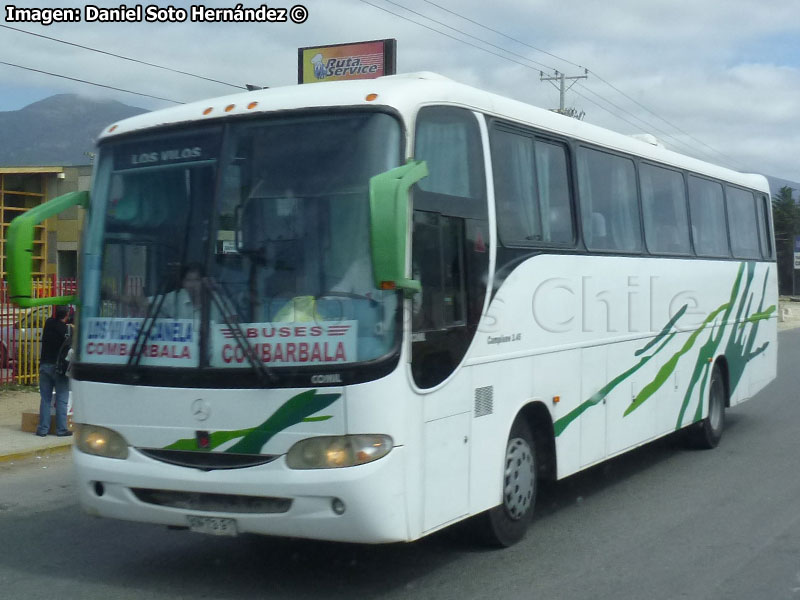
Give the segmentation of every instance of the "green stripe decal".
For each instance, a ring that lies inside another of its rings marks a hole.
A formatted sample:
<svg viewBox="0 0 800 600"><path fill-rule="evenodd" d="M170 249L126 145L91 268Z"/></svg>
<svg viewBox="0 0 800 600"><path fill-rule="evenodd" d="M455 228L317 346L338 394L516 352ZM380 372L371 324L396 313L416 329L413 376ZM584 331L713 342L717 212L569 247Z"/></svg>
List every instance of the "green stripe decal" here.
<svg viewBox="0 0 800 600"><path fill-rule="evenodd" d="M767 276L765 276L761 292L761 299L757 311L745 320L751 324L749 334L745 330L743 322L738 331L731 335L725 350L725 355L728 362L730 387L731 391L735 390L744 372L745 367L748 362L766 350L769 342L765 343L753 352L753 347L760 322L766 319L776 311L776 306L772 305L765 310L763 306L766 295ZM745 297L747 293L747 289L740 303L739 316L743 313ZM748 290L754 274L754 269L749 276L747 285ZM752 302L752 297L748 297L746 315Z"/></svg>
<svg viewBox="0 0 800 600"><path fill-rule="evenodd" d="M696 385L700 381L700 391L697 399L703 398L705 394L705 388L710 374L711 364L724 334L733 307L738 294L745 265L743 263L740 267L730 295L729 301L720 307L725 309L715 336L712 328L709 338L699 350L688 388L685 394L676 424L676 430L682 426L685 413L691 400ZM702 415L702 402L698 401L698 409Z"/></svg>
<svg viewBox="0 0 800 600"><path fill-rule="evenodd" d="M653 341L637 352L638 354L652 347L656 341L663 340L660 346L650 355L642 357L637 364L615 378L575 409L554 423L554 431L556 436L560 435L570 424L589 408L598 404L619 384L641 368L652 358L660 352L673 338L677 332L670 332L675 323L685 312L689 305L684 305L660 332Z"/></svg>
<svg viewBox="0 0 800 600"><path fill-rule="evenodd" d="M658 335L645 346L635 352L635 356L641 355L655 345L669 333L677 322L684 314L689 306L685 304L667 324Z"/></svg>
<svg viewBox="0 0 800 600"><path fill-rule="evenodd" d="M209 448L199 448L196 439L192 438L181 439L165 447L165 449L194 451L199 450L212 450L233 439L243 438L238 442L224 452L250 454L259 454L266 443L278 433L294 425L308 420L315 421L324 421L332 416L311 417L313 414L327 407L339 398L342 394L318 394L316 388L299 394L291 398L274 412L266 421L255 427L241 430L211 432Z"/></svg>
<svg viewBox="0 0 800 600"><path fill-rule="evenodd" d="M627 416L639 408L661 388L675 371L681 359L691 351L704 331L709 330L708 338L699 349L686 392L683 399L675 429L683 427L686 412L693 398L698 402L693 421L701 420L706 387L714 361L727 329L735 307L736 311L735 321L740 324L731 334L724 352L728 364L730 388L731 393L736 388L749 361L766 350L768 342L753 350L760 322L770 318L776 310L775 304L764 309L769 270L765 274L761 290L761 299L755 313L750 311L754 296L750 291L755 272L756 262L740 263L737 275L731 290L729 300L711 312L701 325L692 332L681 348L670 357L649 383L642 388L622 416ZM660 353L677 334L676 325L689 306L685 304L649 343L634 353L636 357L641 356L638 363L616 377L580 405L554 423L554 432L557 437L586 410L600 403L611 391L641 368L651 359ZM642 356L656 347L652 353ZM694 394L699 385L699 394ZM744 290L740 293L744 279Z"/></svg>
<svg viewBox="0 0 800 600"><path fill-rule="evenodd" d="M657 391L667 380L674 371L677 366L679 359L691 349L697 338L706 326L714 320L719 313L727 305L724 305L711 313L699 328L692 333L685 343L683 347L668 360L666 364L661 367L653 380L643 388L624 412L622 416L627 416L639 407Z"/></svg>

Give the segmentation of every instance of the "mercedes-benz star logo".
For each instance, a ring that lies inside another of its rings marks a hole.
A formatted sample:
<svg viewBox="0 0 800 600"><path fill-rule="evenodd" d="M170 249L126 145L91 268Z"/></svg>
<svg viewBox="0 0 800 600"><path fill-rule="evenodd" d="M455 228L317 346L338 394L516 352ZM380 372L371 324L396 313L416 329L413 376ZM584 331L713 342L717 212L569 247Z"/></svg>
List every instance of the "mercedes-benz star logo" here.
<svg viewBox="0 0 800 600"><path fill-rule="evenodd" d="M205 421L210 415L210 406L204 399L200 398L195 400L192 404L191 408L192 414L196 420L201 421Z"/></svg>

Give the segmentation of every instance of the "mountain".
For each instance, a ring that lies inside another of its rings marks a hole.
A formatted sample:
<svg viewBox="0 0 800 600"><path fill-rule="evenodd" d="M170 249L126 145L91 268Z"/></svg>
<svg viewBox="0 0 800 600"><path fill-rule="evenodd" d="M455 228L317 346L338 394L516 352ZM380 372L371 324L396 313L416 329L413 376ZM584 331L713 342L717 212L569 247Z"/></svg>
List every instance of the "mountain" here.
<svg viewBox="0 0 800 600"><path fill-rule="evenodd" d="M86 153L94 151L96 139L104 127L123 119L149 111L114 101L95 100L72 94L58 94L29 105L17 111L0 112L0 166L64 166L89 164L90 160Z"/></svg>

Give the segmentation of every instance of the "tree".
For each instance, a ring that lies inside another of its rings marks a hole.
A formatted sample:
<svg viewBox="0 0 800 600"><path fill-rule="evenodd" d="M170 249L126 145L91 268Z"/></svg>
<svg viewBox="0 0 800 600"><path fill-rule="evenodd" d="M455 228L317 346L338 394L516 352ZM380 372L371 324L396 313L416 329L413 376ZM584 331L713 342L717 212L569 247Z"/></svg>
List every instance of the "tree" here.
<svg viewBox="0 0 800 600"><path fill-rule="evenodd" d="M794 278L794 237L800 233L800 207L793 197L793 189L785 185L772 199L774 229L777 257L779 286L780 294L794 294L793 284Z"/></svg>

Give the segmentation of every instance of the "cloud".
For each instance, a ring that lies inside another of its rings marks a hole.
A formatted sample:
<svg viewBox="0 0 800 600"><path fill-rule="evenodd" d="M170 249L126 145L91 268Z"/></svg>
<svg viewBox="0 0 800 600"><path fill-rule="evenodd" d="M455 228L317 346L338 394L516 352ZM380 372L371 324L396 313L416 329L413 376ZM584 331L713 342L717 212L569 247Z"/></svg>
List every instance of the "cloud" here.
<svg viewBox="0 0 800 600"><path fill-rule="evenodd" d="M358 0L304 0L310 16L305 24L185 23L155 24L127 23L80 23L50 26L20 25L18 27L238 85L252 83L271 87L296 83L297 47L371 39L397 38L399 71L432 70L456 80L548 108L557 106L558 90L539 80L539 70L550 66L571 75L583 73L576 65L591 69L589 80L579 82L567 95L568 104L586 111L586 121L627 133L650 131L678 150L800 181L800 167L787 158L787 149L800 135L795 113L800 90L800 25L794 0L620 0L605 4L587 0L554 3L549 0L509 1L435 0L446 11L425 0L366 0L385 11ZM236 88L125 61L0 28L5 61L178 101L190 101L236 92ZM0 85L13 100L61 91L106 94L126 103L152 109L170 104L0 65ZM23 0L17 6L80 6L84 4ZM208 7L233 7L235 3L228 0L205 1ZM691 138L697 139L733 158L731 162ZM397 5L405 6L441 22L436 24ZM569 64L533 48L540 48L576 64ZM0 111L22 107L0 104ZM189 1L175 1L174 6L189 6ZM103 6L120 6L115 2L99 2ZM621 95L599 78L625 93Z"/></svg>

